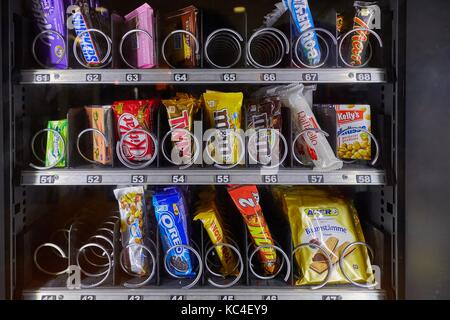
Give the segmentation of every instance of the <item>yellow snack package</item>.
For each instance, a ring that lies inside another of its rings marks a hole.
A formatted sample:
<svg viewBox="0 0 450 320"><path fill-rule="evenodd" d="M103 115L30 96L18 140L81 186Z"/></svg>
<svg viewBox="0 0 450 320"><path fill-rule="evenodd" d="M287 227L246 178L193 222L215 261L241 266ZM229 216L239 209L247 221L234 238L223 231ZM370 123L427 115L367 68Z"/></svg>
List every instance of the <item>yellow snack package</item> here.
<svg viewBox="0 0 450 320"><path fill-rule="evenodd" d="M356 210L350 203L341 197L303 195L296 192L286 192L283 197L284 204L291 228L292 238L294 247L304 243L312 243L320 245L328 253L332 266L330 277L328 281L329 284L350 284L340 269L339 260L345 248L353 242L364 242L364 236ZM296 252L295 259L302 276L296 281L296 285L315 285L323 283L329 271L327 260L322 251L313 247L304 247ZM354 246L346 250L343 260L345 272L352 281L360 283L374 282L374 278L367 248L360 246Z"/></svg>
<svg viewBox="0 0 450 320"><path fill-rule="evenodd" d="M239 150L244 148L240 144L237 131L232 132L226 129L237 130L241 129L243 94L242 92L236 93L226 93L214 91L208 91L203 94L203 100L209 123L210 128L220 130L213 134L208 144L208 149L212 159L215 163L220 164L232 165L237 163L240 157Z"/></svg>
<svg viewBox="0 0 450 320"><path fill-rule="evenodd" d="M197 209L194 221L200 220L208 234L213 245L220 243L228 244L225 230L216 206L214 202L209 202L210 208L207 208L207 204L202 204L202 206ZM237 260L233 251L233 250L225 246L216 246L215 249L222 267L222 271L223 275L236 275L238 271L237 264Z"/></svg>

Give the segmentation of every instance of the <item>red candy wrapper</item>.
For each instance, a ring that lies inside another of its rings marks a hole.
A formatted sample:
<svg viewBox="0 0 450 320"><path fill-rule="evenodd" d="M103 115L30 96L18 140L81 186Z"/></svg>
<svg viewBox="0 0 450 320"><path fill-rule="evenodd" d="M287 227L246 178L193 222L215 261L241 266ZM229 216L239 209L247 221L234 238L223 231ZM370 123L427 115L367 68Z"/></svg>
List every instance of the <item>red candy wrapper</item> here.
<svg viewBox="0 0 450 320"><path fill-rule="evenodd" d="M115 102L113 105L115 120L117 130L116 133L118 140L119 140L130 131L137 129L144 130L148 132L153 132L153 115L159 104L159 100L132 100L130 101L123 101ZM155 151L155 145L151 138L146 134L137 132L127 135L122 146L123 153L128 161L138 162L149 161L152 157Z"/></svg>

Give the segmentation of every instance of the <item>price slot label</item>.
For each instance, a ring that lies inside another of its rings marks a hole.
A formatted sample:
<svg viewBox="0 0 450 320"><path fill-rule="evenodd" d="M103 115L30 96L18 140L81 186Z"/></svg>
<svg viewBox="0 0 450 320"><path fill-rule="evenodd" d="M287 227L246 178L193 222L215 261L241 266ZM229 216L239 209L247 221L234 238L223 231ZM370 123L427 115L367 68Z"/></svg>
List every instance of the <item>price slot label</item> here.
<svg viewBox="0 0 450 320"><path fill-rule="evenodd" d="M102 75L100 74L94 73L96 74L91 73L87 73L89 74L86 74L86 82L101 82L102 80Z"/></svg>
<svg viewBox="0 0 450 320"><path fill-rule="evenodd" d="M358 81L365 82L372 81L372 77L371 73L356 73L356 80Z"/></svg>
<svg viewBox="0 0 450 320"><path fill-rule="evenodd" d="M358 184L368 184L372 183L372 179L371 175L356 175L356 180Z"/></svg>
<svg viewBox="0 0 450 320"><path fill-rule="evenodd" d="M172 176L172 183L177 184L182 184L186 183L187 179L186 180L186 176L182 175L176 175Z"/></svg>
<svg viewBox="0 0 450 320"><path fill-rule="evenodd" d="M323 184L324 182L324 176L322 175L308 175L308 182L311 184Z"/></svg>
<svg viewBox="0 0 450 320"><path fill-rule="evenodd" d="M235 300L235 297L232 295L223 295L219 297L219 300L226 301L231 301Z"/></svg>
<svg viewBox="0 0 450 320"><path fill-rule="evenodd" d="M189 77L188 74L184 73L177 73L175 74L174 75L174 81L177 82L185 82L189 81Z"/></svg>
<svg viewBox="0 0 450 320"><path fill-rule="evenodd" d="M263 183L269 183L267 184L278 183L279 181L279 179L277 175L265 175L267 176L263 176Z"/></svg>
<svg viewBox="0 0 450 320"><path fill-rule="evenodd" d="M81 295L80 300L85 301L94 301L96 300L96 296L94 295Z"/></svg>
<svg viewBox="0 0 450 320"><path fill-rule="evenodd" d="M133 175L131 178L131 183L134 184L143 184L147 182L146 180L147 180L145 175Z"/></svg>
<svg viewBox="0 0 450 320"><path fill-rule="evenodd" d="M48 300L52 301L57 300L57 296L55 295L43 295L41 298L41 300L46 301L50 301Z"/></svg>
<svg viewBox="0 0 450 320"><path fill-rule="evenodd" d="M276 295L266 295L261 299L268 301L273 301L278 300L278 296Z"/></svg>
<svg viewBox="0 0 450 320"><path fill-rule="evenodd" d="M131 73L133 74L126 74L126 82L140 82L141 80L141 75L136 73Z"/></svg>
<svg viewBox="0 0 450 320"><path fill-rule="evenodd" d="M217 175L215 179L215 182L221 184L227 184L231 183L231 177L228 175Z"/></svg>
<svg viewBox="0 0 450 320"><path fill-rule="evenodd" d="M170 300L175 301L181 301L185 300L185 296L179 295L172 295L171 297L170 295Z"/></svg>
<svg viewBox="0 0 450 320"><path fill-rule="evenodd" d="M36 74L34 77L34 82L39 83L44 83L49 82L51 81L51 77L50 74Z"/></svg>
<svg viewBox="0 0 450 320"><path fill-rule="evenodd" d="M342 296L340 295L323 295L322 298L322 300L342 300Z"/></svg>
<svg viewBox="0 0 450 320"><path fill-rule="evenodd" d="M140 295L129 295L128 298L129 301L140 301L144 300L144 296Z"/></svg>
<svg viewBox="0 0 450 320"><path fill-rule="evenodd" d="M302 81L309 82L315 82L319 81L319 77L318 73L306 73L302 74Z"/></svg>
<svg viewBox="0 0 450 320"><path fill-rule="evenodd" d="M87 178L87 184L101 184L102 182L102 176L100 175L88 175Z"/></svg>
<svg viewBox="0 0 450 320"><path fill-rule="evenodd" d="M222 78L224 82L233 82L237 81L237 77L235 73L227 73L223 74Z"/></svg>
<svg viewBox="0 0 450 320"><path fill-rule="evenodd" d="M53 175L43 175L39 177L39 180L40 184L44 185L55 184L57 177Z"/></svg>
<svg viewBox="0 0 450 320"><path fill-rule="evenodd" d="M274 73L265 73L261 75L261 80L265 82L273 82L277 80L277 75Z"/></svg>

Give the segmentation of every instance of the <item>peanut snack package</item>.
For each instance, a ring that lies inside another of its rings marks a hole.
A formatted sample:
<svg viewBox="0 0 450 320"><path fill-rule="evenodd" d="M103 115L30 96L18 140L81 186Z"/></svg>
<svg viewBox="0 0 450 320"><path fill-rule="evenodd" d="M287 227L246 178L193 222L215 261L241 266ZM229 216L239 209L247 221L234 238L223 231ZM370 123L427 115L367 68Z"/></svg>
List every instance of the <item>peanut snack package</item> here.
<svg viewBox="0 0 450 320"><path fill-rule="evenodd" d="M200 220L208 234L212 244L215 245L219 243L229 244L227 238L228 232L221 216L218 208L215 202L215 194L214 190L206 190L201 192L194 221ZM228 247L224 246L216 246L215 250L222 266L221 271L224 276L232 275L236 275L238 266L236 257L234 251Z"/></svg>
<svg viewBox="0 0 450 320"><path fill-rule="evenodd" d="M301 272L301 277L296 281L296 285L315 285L320 284L325 280L327 272L331 272L328 282L330 284L348 284L349 282L340 269L339 261L345 248L353 242L364 242L364 236L356 210L350 202L341 196L325 195L323 190L313 190L305 191L292 190L283 192L283 207L286 212L291 227L292 239L294 247L304 243L313 243L321 246L329 256L333 268L329 271L327 260L322 251L313 247L305 247L297 251L295 258L297 265ZM373 274L367 248L360 246L354 246L346 250L343 260L346 275L355 282L362 283L373 282Z"/></svg>
<svg viewBox="0 0 450 320"><path fill-rule="evenodd" d="M144 188L142 187L131 187L114 190L115 196L119 203L121 223L122 246L125 247L131 244L144 244L145 234L144 229L145 205ZM131 272L141 276L148 274L148 266L145 259L143 249L132 245L128 250L128 258Z"/></svg>
<svg viewBox="0 0 450 320"><path fill-rule="evenodd" d="M236 206L239 210L248 228L250 234L256 247L264 245L275 245L260 205L259 202L260 197L256 185L251 185L249 186L233 186L228 188L228 192ZM258 251L259 260L266 274L272 274L276 271L277 263L277 251L272 247L267 248L263 248Z"/></svg>
<svg viewBox="0 0 450 320"><path fill-rule="evenodd" d="M244 147L238 139L239 132L232 130L237 130L241 129L241 125L243 98L243 93L226 93L214 91L207 91L203 96L203 101L209 124L211 129L217 129L217 131L209 141L208 148L210 154L215 163L222 164L232 165L238 162Z"/></svg>

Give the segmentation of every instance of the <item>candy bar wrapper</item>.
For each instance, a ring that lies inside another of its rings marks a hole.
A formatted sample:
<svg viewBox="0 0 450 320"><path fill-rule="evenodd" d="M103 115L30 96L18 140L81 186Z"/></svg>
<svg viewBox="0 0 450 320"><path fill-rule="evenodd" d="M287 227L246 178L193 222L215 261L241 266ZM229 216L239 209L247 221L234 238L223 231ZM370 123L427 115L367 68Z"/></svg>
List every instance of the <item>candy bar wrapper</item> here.
<svg viewBox="0 0 450 320"><path fill-rule="evenodd" d="M192 132L193 128L194 115L198 111L199 105L199 101L195 98L187 94L179 93L174 99L164 100L162 102L166 108L168 116L170 128L171 130L182 129ZM192 139L190 135L185 132L177 131L173 131L171 139L178 154L179 159L183 164L191 162L195 151L194 146L192 146Z"/></svg>
<svg viewBox="0 0 450 320"><path fill-rule="evenodd" d="M301 38L300 42L302 51L299 55L311 66L315 66L319 64L321 60L321 49L318 40L317 34L315 30L314 22L309 5L307 0L285 0L285 5L287 4L291 13L294 26L294 33Z"/></svg>
<svg viewBox="0 0 450 320"><path fill-rule="evenodd" d="M155 151L155 145L151 138L147 134L136 132L127 135L127 133L133 130L143 130L149 132L153 132L153 115L159 104L159 100L133 100L129 101L124 101L114 102L113 107L115 118L115 122L117 130L117 136L118 142L126 134L122 147L124 155L128 161L139 162L149 161L152 157Z"/></svg>
<svg viewBox="0 0 450 320"><path fill-rule="evenodd" d="M296 134L300 134L307 129L320 129L311 107L307 100L303 94L304 86L300 84L300 85L291 86L286 89L279 91L280 97L284 105L290 108ZM299 138L304 148L314 164L316 170L325 170L329 171L338 170L343 167L343 163L341 160L337 159L329 143L324 135L313 131L308 131Z"/></svg>
<svg viewBox="0 0 450 320"><path fill-rule="evenodd" d="M376 2L355 1L354 5L356 12L353 22L353 29L363 28L368 29L372 29L372 23L375 18L377 12L379 12L379 8ZM356 66L361 66L366 55L370 33L367 31L357 31L352 34L351 39L350 64Z"/></svg>
<svg viewBox="0 0 450 320"><path fill-rule="evenodd" d="M112 164L113 158L113 125L112 106L86 106L85 109L88 118L89 128L93 128L98 130L104 134L106 138L106 140L100 135L98 133L92 132L93 146L93 160L101 164L106 165Z"/></svg>
<svg viewBox="0 0 450 320"><path fill-rule="evenodd" d="M208 145L212 158L219 164L235 164L239 161L240 155L244 146L240 146L239 140L236 136L240 134L238 131L241 127L243 97L243 93L227 93L212 91L207 91L203 96L204 105L211 128L218 130ZM234 130L235 137L227 129Z"/></svg>
<svg viewBox="0 0 450 320"><path fill-rule="evenodd" d="M264 245L274 245L274 242L265 219L261 208L259 202L260 197L256 185L251 185L249 186L237 186L228 188L228 192L236 206L240 212L246 224L255 246L258 247ZM268 274L274 274L277 264L277 253L275 248L270 247L268 248L263 248L258 251L258 256L263 269Z"/></svg>
<svg viewBox="0 0 450 320"><path fill-rule="evenodd" d="M269 163L276 158L280 159L280 138L275 132L264 130L265 129L272 129L281 134L282 124L282 118L281 111L282 103L278 96L270 96L248 102L246 108L246 114L247 130L255 130L256 137L249 146L249 152L254 151L260 163Z"/></svg>
<svg viewBox="0 0 450 320"><path fill-rule="evenodd" d="M164 252L168 254L168 269L175 275L181 277L190 278L195 276L191 256L189 250L185 248L178 247L169 251L168 250L176 245L190 245L188 230L188 214L186 204L181 191L176 188L168 188L155 193L153 199L153 205L160 232L160 236Z"/></svg>
<svg viewBox="0 0 450 320"><path fill-rule="evenodd" d="M57 32L64 38L62 38L54 33L42 34L38 40L36 51L39 59L49 67L60 69L64 69L68 68L68 64L66 40L66 33L64 11L64 5L63 0L31 0L31 8L35 24L39 33L40 32L49 30Z"/></svg>
<svg viewBox="0 0 450 320"><path fill-rule="evenodd" d="M208 234L212 244L215 245L220 243L229 244L227 240L225 227L216 205L213 201L210 201L205 203L202 201L196 211L196 216L194 217L194 221L200 220ZM237 268L238 264L233 250L225 246L216 246L215 250L222 266L223 275L236 275Z"/></svg>
<svg viewBox="0 0 450 320"><path fill-rule="evenodd" d="M81 48L82 58L88 66L98 66L104 58L107 49L105 39L97 32L85 32L86 30L95 29L105 32L106 35L110 36L110 23L108 10L88 0L76 0L69 3L71 3L67 8L66 12L68 16L67 23L68 29L74 30L75 36L79 37L80 41L79 47Z"/></svg>
<svg viewBox="0 0 450 320"><path fill-rule="evenodd" d="M148 32L151 37L141 32L134 33L130 36L133 42L132 48L130 53L131 61L136 61L134 65L140 69L146 69L156 67L155 48L154 19L154 11L146 2L144 4L127 15L125 17L126 23L130 30L137 29Z"/></svg>
<svg viewBox="0 0 450 320"><path fill-rule="evenodd" d="M194 40L188 34L178 33L173 36L171 41L168 43L171 56L170 60L175 61L175 66L190 68L198 66L198 60L195 53L197 48ZM190 6L169 14L168 20L174 24L175 29L188 31L197 37L198 33L198 9L194 6Z"/></svg>
<svg viewBox="0 0 450 320"><path fill-rule="evenodd" d="M304 243L313 243L322 247L330 258L332 269L328 270L327 260L322 251L314 247L306 247L297 251L295 258L297 265L300 270L301 276L296 282L297 285L315 285L320 284L325 280L327 273L331 273L327 284L350 284L340 269L339 260L343 254L345 273L354 281L360 283L374 282L374 278L368 253L366 247L355 246L343 251L352 242L365 242L364 237L357 213L352 204L340 196L326 195L312 191L305 193L304 191L288 190L283 195L284 207L288 217L291 228L292 239L294 247Z"/></svg>
<svg viewBox="0 0 450 320"><path fill-rule="evenodd" d="M144 245L145 235L144 229L145 223L145 211L146 213L144 187L130 187L126 188L113 190L119 204L121 223L121 229L122 245L124 248L130 245L136 244L140 245ZM148 267L143 249L135 246L130 246L128 249L128 254L129 264L131 272L141 276L148 274Z"/></svg>
<svg viewBox="0 0 450 320"><path fill-rule="evenodd" d="M47 128L59 132L63 139L63 142L60 136L51 131L47 132L46 158L45 165L50 166L54 165L57 160L62 156L61 160L56 164L55 168L65 168L68 164L67 158L68 138L68 119L53 121L49 121Z"/></svg>

